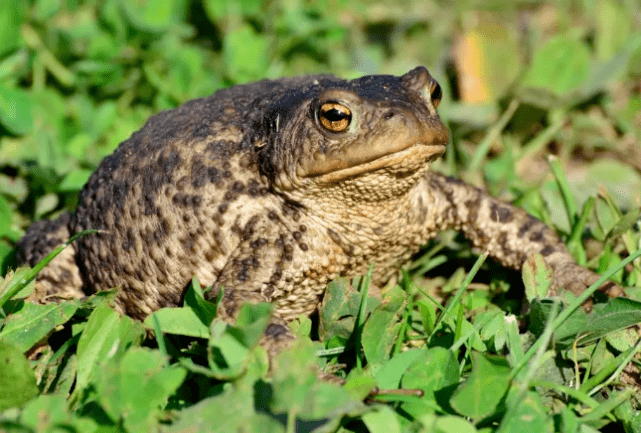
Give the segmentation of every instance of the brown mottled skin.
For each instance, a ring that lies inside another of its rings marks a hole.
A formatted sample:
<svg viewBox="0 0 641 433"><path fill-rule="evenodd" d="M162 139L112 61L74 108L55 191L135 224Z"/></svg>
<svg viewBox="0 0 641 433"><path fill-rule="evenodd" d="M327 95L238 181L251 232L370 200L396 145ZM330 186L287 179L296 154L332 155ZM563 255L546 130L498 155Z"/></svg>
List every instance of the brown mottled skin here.
<svg viewBox="0 0 641 433"><path fill-rule="evenodd" d="M225 288L219 315L231 321L244 301L271 301L275 306L275 316L262 343L278 348L292 337L285 322L316 310L327 283L336 277L365 274L370 263L375 262L373 282L381 287L393 276L401 264L442 229L461 229L472 243L506 266L519 270L528 256L540 252L554 271L554 287L580 293L598 277L576 264L554 232L525 212L460 181L428 171L429 163L443 153L449 134L436 113L441 89L425 68L419 67L400 77L380 75L345 81L328 75L287 78L232 87L156 115L100 165L81 192L76 213L32 225L20 243L19 256L32 265L72 234L87 229L100 229L101 233L81 238L39 274L36 296L79 296L119 286L116 308L138 320L161 307L178 305L193 275L197 275L202 284ZM611 282L604 289L616 294L621 290Z"/></svg>

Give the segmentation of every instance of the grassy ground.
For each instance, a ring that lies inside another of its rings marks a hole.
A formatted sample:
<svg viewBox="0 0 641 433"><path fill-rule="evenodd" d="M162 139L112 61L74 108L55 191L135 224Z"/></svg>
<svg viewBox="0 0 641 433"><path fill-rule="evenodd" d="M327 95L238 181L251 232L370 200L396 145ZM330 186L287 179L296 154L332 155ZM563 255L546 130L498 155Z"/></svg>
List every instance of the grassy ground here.
<svg viewBox="0 0 641 433"><path fill-rule="evenodd" d="M237 431L444 432L641 431L637 332L623 328L641 321L641 267L633 259L639 248L638 222L641 193L641 6L635 1L598 0L546 2L294 1L149 0L145 1L3 0L0 4L0 257L4 277L0 294L0 431ZM257 343L270 311L264 306L247 307L234 328L212 320L214 308L202 299L202 290L195 281L182 309L164 310L140 324L107 308L111 293L53 306L35 306L19 301L31 286L32 270L13 271L13 247L31 221L53 217L75 206L76 194L99 161L146 121L150 115L226 86L268 77L325 72L348 78L371 73L402 74L418 64L426 65L443 86L445 97L438 110L453 134L446 156L435 167L514 202L559 231L578 262L624 285L630 299L598 303L588 316L579 307L581 299L564 298L562 308L550 300L536 299L549 280L544 266L534 260L522 275L478 258L460 235L445 233L407 265L399 286L387 288L383 302L367 296L367 278L332 283L317 322L303 318L293 326L301 337L297 347L280 355L273 378L265 380L266 357ZM348 379L344 387L318 381L310 366L316 364ZM387 390L363 401L375 386ZM532 302L529 310L523 309L523 298Z"/></svg>

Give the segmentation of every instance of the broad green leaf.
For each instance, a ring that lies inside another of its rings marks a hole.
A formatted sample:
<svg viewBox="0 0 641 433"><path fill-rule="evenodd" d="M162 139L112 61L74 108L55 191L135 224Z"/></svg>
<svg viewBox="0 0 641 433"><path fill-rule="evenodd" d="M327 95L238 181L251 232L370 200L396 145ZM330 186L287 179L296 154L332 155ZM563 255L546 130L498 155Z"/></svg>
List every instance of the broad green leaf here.
<svg viewBox="0 0 641 433"><path fill-rule="evenodd" d="M132 346L138 345L144 333L142 324L126 316L121 316L105 304L101 304L90 315L77 347L78 365L78 371L76 389L78 393L88 385L95 371L104 368L104 364L121 357L125 350Z"/></svg>
<svg viewBox="0 0 641 433"><path fill-rule="evenodd" d="M211 335L209 325L205 325L192 308L186 307L165 307L153 313L146 318L143 323L147 329L154 329L153 317L157 318L160 324L160 328L163 333L188 336L200 338L207 338Z"/></svg>
<svg viewBox="0 0 641 433"><path fill-rule="evenodd" d="M29 96L23 91L17 88L11 88L0 83L0 123L10 131L15 134L20 135L27 133L30 129L32 125L31 102Z"/></svg>
<svg viewBox="0 0 641 433"><path fill-rule="evenodd" d="M252 433L284 433L285 429L281 423L273 417L266 414L257 414L254 409L255 404L263 404L269 400L270 389L264 389L258 382L256 387L240 384L236 386L225 387L224 391L219 395L207 398L175 414L177 418L171 425L162 427L161 431L167 433L182 433L186 432L213 433L243 432ZM253 401L256 395L256 403Z"/></svg>
<svg viewBox="0 0 641 433"><path fill-rule="evenodd" d="M559 420L558 423L557 431L560 431L570 433L574 433L578 432L579 428L579 418L575 414L568 406L563 407L558 415Z"/></svg>
<svg viewBox="0 0 641 433"><path fill-rule="evenodd" d="M390 407L381 405L368 412L362 416L362 419L370 433L401 433L401 425L399 421L397 413Z"/></svg>
<svg viewBox="0 0 641 433"><path fill-rule="evenodd" d="M251 26L244 24L225 35L223 41L223 57L230 76L237 82L244 82L260 78L264 75L267 70L269 63L268 55L270 51L269 43L265 36L254 31Z"/></svg>
<svg viewBox="0 0 641 433"><path fill-rule="evenodd" d="M203 322L204 324L209 325L217 315L217 311L223 298L224 292L224 288L221 288L214 299L210 300L205 299L205 294L196 275L193 275L191 284L186 291L184 301L185 305L191 307L196 312ZM210 287L208 289L210 290L214 287Z"/></svg>
<svg viewBox="0 0 641 433"><path fill-rule="evenodd" d="M381 304L374 309L365 323L362 334L362 345L367 360L374 373L378 369L385 360L389 359L391 350L395 342L401 327L400 316L405 305L407 295L400 287L394 286L384 294Z"/></svg>
<svg viewBox="0 0 641 433"><path fill-rule="evenodd" d="M76 170L69 173L65 176L63 180L58 187L59 191L77 191L81 189L87 181L92 173L91 171L87 170Z"/></svg>
<svg viewBox="0 0 641 433"><path fill-rule="evenodd" d="M250 359L250 350L257 345L264 334L271 317L272 305L265 303L253 304L247 303L242 306L238 314L237 320L234 326L220 320L214 320L210 327L211 336L209 342L209 366L214 376L223 379L235 378L242 373Z"/></svg>
<svg viewBox="0 0 641 433"><path fill-rule="evenodd" d="M149 431L158 427L159 410L164 408L170 395L174 393L186 377L186 370L177 365L166 366L167 361L157 350L153 351L145 348L133 347L126 352L120 361L106 363L103 368L95 371L92 381L95 385L101 407L115 420L122 420L129 431Z"/></svg>
<svg viewBox="0 0 641 433"><path fill-rule="evenodd" d="M144 31L157 32L161 32L165 30L174 23L182 15L184 7L184 1L180 0L147 0L131 1L121 0L121 6L130 22L136 27Z"/></svg>
<svg viewBox="0 0 641 433"><path fill-rule="evenodd" d="M471 373L467 378L457 389L450 400L451 406L460 414L473 419L480 419L488 416L496 411L508 388L510 381L510 369L505 359L501 357L484 355L472 351L473 368Z"/></svg>
<svg viewBox="0 0 641 433"><path fill-rule="evenodd" d="M234 335L246 347L250 348L257 344L264 334L270 320L272 314L273 306L268 303L261 303L255 304L247 303L241 307L237 317L235 326L230 328L230 333Z"/></svg>
<svg viewBox="0 0 641 433"><path fill-rule="evenodd" d="M21 0L4 0L0 2L0 58L10 51L18 47L20 43L20 27L23 21L25 13L27 9L27 4Z"/></svg>
<svg viewBox="0 0 641 433"><path fill-rule="evenodd" d="M635 301L625 298L614 298L609 300L606 304L596 304L588 317L588 321L586 325L580 332L581 337L580 342L586 344L614 331L626 328L638 324L641 320L641 302Z"/></svg>
<svg viewBox="0 0 641 433"><path fill-rule="evenodd" d="M11 227L12 212L6 200L0 195L0 237L4 237L8 235Z"/></svg>
<svg viewBox="0 0 641 433"><path fill-rule="evenodd" d="M562 347L566 347L572 344L578 339L580 344L584 345L615 331L629 327L641 321L641 303L630 299L622 298L612 298L605 304L596 304L588 315L582 309L578 309L554 332L554 340ZM552 303L536 301L532 303L530 317L530 330L536 335L540 335L551 311Z"/></svg>
<svg viewBox="0 0 641 433"><path fill-rule="evenodd" d="M262 2L257 0L242 0L231 2L224 0L205 0L203 3L205 11L212 23L216 23L219 20L223 19L228 15L258 16L260 12Z"/></svg>
<svg viewBox="0 0 641 433"><path fill-rule="evenodd" d="M336 336L346 341L351 336L358 316L362 296L360 292L356 290L347 278L338 278L329 283L323 296L323 300L319 312L319 336L321 340L326 341ZM367 309L366 314L370 313L376 306L380 304L380 299L370 296L367 298Z"/></svg>
<svg viewBox="0 0 641 433"><path fill-rule="evenodd" d="M590 54L588 48L584 42L565 35L559 35L552 38L534 53L534 57L522 85L546 90L556 95L563 95L578 88L588 78L590 67Z"/></svg>
<svg viewBox="0 0 641 433"><path fill-rule="evenodd" d="M596 53L599 59L607 59L613 56L623 45L630 35L631 25L631 21L628 19L627 12L619 3L611 0L600 0L594 3L596 10L594 15L596 20L596 29L594 33Z"/></svg>
<svg viewBox="0 0 641 433"><path fill-rule="evenodd" d="M449 415L439 416L429 413L417 415L415 425L420 426L419 433L477 433L478 431L471 423L460 417ZM488 433L484 430L480 430L484 433Z"/></svg>
<svg viewBox="0 0 641 433"><path fill-rule="evenodd" d="M41 21L45 21L55 15L60 9L62 5L62 2L55 0L36 0L34 3L35 9L34 14L37 20Z"/></svg>
<svg viewBox="0 0 641 433"><path fill-rule="evenodd" d="M459 365L452 351L439 347L434 347L425 351L421 351L421 356L414 361L405 372L402 379L402 387L408 389L421 389L424 393L423 398L435 401L435 393L445 387L458 383L460 375L459 370Z"/></svg>
<svg viewBox="0 0 641 433"><path fill-rule="evenodd" d="M418 359L424 360L426 350L422 349L411 349L400 353L384 363L380 369L376 372L375 377L377 385L382 389L395 389L399 387L401 379L406 370Z"/></svg>
<svg viewBox="0 0 641 433"><path fill-rule="evenodd" d="M551 433L555 431L553 425L551 417L547 417L546 409L541 402L538 394L531 391L526 394L525 398L517 401L508 401L508 408L513 409L508 411L503 419L497 433L515 433L532 432ZM517 408L510 408L514 403Z"/></svg>
<svg viewBox="0 0 641 433"><path fill-rule="evenodd" d="M542 298L547 296L548 290L553 280L553 269L546 263L541 254L538 253L533 255L528 256L522 268L522 276L525 287L525 291L527 298L530 302L536 298Z"/></svg>
<svg viewBox="0 0 641 433"><path fill-rule="evenodd" d="M435 424L435 433L476 433L477 429L468 421L464 419L458 417L452 416L443 416L438 418Z"/></svg>
<svg viewBox="0 0 641 433"><path fill-rule="evenodd" d="M8 408L22 405L33 397L38 394L38 388L36 382L36 377L24 355L21 350L7 343L0 341L0 382L0 411L4 410Z"/></svg>
<svg viewBox="0 0 641 433"><path fill-rule="evenodd" d="M13 311L6 321L0 333L0 340L13 345L25 353L28 350L41 340L51 333L56 327L67 322L74 314L79 307L79 303L75 301L66 301L61 303L44 305L23 302L21 308Z"/></svg>
<svg viewBox="0 0 641 433"><path fill-rule="evenodd" d="M292 412L301 420L320 420L362 407L362 403L351 398L347 390L334 384L319 379L316 364L316 349L310 341L297 340L292 347L285 349L279 353L274 361L274 368L270 406L273 413Z"/></svg>
<svg viewBox="0 0 641 433"><path fill-rule="evenodd" d="M29 402L25 407L20 416L20 420L23 425L30 428L34 431L43 432L66 431L71 431L89 433L98 431L98 426L97 422L90 418L80 417L69 411L66 399L63 395L40 395L39 397Z"/></svg>

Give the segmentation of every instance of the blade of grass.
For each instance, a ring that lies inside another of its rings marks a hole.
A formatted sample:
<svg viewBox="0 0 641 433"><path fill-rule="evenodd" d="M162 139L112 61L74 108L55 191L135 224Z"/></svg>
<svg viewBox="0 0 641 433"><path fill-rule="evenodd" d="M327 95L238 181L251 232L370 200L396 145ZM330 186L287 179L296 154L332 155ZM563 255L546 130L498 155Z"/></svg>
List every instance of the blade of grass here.
<svg viewBox="0 0 641 433"><path fill-rule="evenodd" d="M576 204L573 195L570 190L566 175L560 164L558 158L554 156L549 156L548 161L560 191L565 207L566 213L571 231L578 221L578 213Z"/></svg>
<svg viewBox="0 0 641 433"><path fill-rule="evenodd" d="M474 171L478 169L489 151L492 143L496 140L512 118L517 109L521 103L519 99L513 99L498 121L490 128L487 134L478 145L469 165L469 171Z"/></svg>
<svg viewBox="0 0 641 433"><path fill-rule="evenodd" d="M639 339L635 345L619 355L603 368L594 376L584 382L580 389L592 395L599 391L613 381L621 372L641 349L641 339ZM610 377L606 380L603 380L608 376Z"/></svg>
<svg viewBox="0 0 641 433"><path fill-rule="evenodd" d="M634 393L634 389L629 388L625 390L621 393L612 398L607 399L596 408L582 417L581 420L584 422L596 421L610 414L611 411L624 402L630 398Z"/></svg>
<svg viewBox="0 0 641 433"><path fill-rule="evenodd" d="M610 269L603 273L604 274L579 296L558 315L552 324L552 330L555 330L577 309L603 284L613 275L629 263L641 256L641 248ZM526 353L520 363L514 367L511 373L511 378L514 378L520 371L530 360L541 346L546 343L542 334L535 342Z"/></svg>
<svg viewBox="0 0 641 433"><path fill-rule="evenodd" d="M496 312L496 313L485 318L484 320L476 322L474 324L464 335L457 339L455 341L450 348L451 351L455 353L474 333L479 331L483 327L500 314L500 312Z"/></svg>
<svg viewBox="0 0 641 433"><path fill-rule="evenodd" d="M427 339L427 343L429 343L438 330L444 319L450 316L452 310L458 303L463 294L482 265L489 254L485 253L480 255L470 271L454 296L447 305L445 309L436 321L433 330Z"/></svg>
<svg viewBox="0 0 641 433"><path fill-rule="evenodd" d="M589 197L583 206L577 221L571 228L571 233L567 242L568 248L571 252L577 263L583 266L586 264L586 254L581 241L581 237L585 229L585 226L590 215L594 209L595 201L594 197Z"/></svg>
<svg viewBox="0 0 641 433"><path fill-rule="evenodd" d="M558 119L523 146L520 154L517 158L517 162L534 154L542 149L549 144L557 133L566 122L567 118L563 115L558 117Z"/></svg>
<svg viewBox="0 0 641 433"><path fill-rule="evenodd" d="M77 239L83 236L99 232L98 230L92 230L85 230L74 235L64 243L58 246L32 268L16 274L8 283L3 293L0 294L0 308L2 308L7 301L20 291L33 280L36 278L38 273L69 245Z"/></svg>
<svg viewBox="0 0 641 433"><path fill-rule="evenodd" d="M360 290L361 294L361 301L359 309L357 325L355 328L355 333L356 363L358 370L362 369L361 351L362 349L361 339L367 310L367 302L369 287L374 266L374 263L371 263L367 273L362 281Z"/></svg>
<svg viewBox="0 0 641 433"><path fill-rule="evenodd" d="M408 273L403 270L402 273L402 286L405 292L409 294L408 301L406 308L405 308L401 322L401 328L397 337L394 348L393 354L396 355L400 352L406 336L408 328L410 327L411 317L411 313L414 308L414 297L410 294L411 284L411 280Z"/></svg>

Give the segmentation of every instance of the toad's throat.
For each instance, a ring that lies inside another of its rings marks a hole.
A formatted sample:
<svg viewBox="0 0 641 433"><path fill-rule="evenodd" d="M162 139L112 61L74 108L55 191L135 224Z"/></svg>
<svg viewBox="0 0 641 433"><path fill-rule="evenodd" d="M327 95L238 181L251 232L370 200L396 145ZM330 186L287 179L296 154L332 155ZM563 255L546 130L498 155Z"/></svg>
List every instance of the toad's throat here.
<svg viewBox="0 0 641 433"><path fill-rule="evenodd" d="M382 169L388 168L400 171L417 171L425 167L431 162L443 154L446 148L445 144L426 144L419 142L409 147L399 151L387 154L369 161L326 173L307 177L319 183L330 183L337 182L352 177Z"/></svg>

